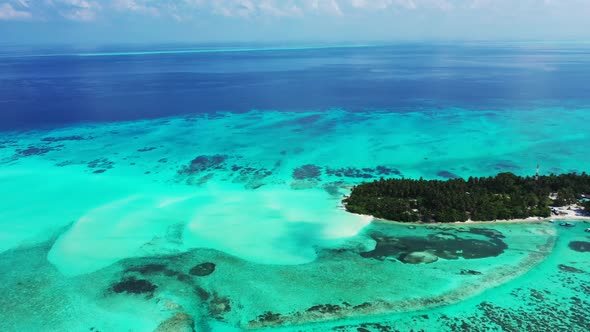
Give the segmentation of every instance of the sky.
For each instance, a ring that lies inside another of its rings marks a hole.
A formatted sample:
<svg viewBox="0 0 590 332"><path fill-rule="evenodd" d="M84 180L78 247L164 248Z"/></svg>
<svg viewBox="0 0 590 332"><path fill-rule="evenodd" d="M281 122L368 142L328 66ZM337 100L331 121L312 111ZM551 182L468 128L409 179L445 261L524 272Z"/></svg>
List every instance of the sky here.
<svg viewBox="0 0 590 332"><path fill-rule="evenodd" d="M590 40L590 0L174 0L0 0L0 44L40 44L63 43L92 44L117 43L206 42L222 43L241 42L294 42L307 41L330 42L415 41L436 40Z"/></svg>

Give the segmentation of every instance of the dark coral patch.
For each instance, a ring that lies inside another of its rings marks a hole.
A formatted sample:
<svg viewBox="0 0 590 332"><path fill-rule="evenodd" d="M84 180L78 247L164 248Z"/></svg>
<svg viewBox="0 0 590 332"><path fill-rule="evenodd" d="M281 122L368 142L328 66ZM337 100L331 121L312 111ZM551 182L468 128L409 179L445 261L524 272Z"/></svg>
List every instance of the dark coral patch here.
<svg viewBox="0 0 590 332"><path fill-rule="evenodd" d="M115 293L143 294L148 293L153 293L157 287L157 286L153 284L147 280L141 279L137 279L134 277L128 277L113 285L111 288Z"/></svg>
<svg viewBox="0 0 590 332"><path fill-rule="evenodd" d="M373 170L371 169L359 169L351 167L346 168L332 169L326 169L326 173L333 176L340 177L355 178L370 179L376 177L372 174Z"/></svg>
<svg viewBox="0 0 590 332"><path fill-rule="evenodd" d="M326 192L333 196L339 196L340 194L340 189L344 184L344 182L334 182L330 183L326 183L323 187Z"/></svg>
<svg viewBox="0 0 590 332"><path fill-rule="evenodd" d="M563 297L560 304L542 295L540 291L531 290L530 297L526 300L528 305L515 308L508 308L488 302L483 302L476 306L482 314L465 319L480 326L492 326L489 330L512 331L587 331L590 326L590 322L587 316L587 309L590 305L588 301L575 296L568 298ZM460 330L451 325L452 330ZM475 329L468 329L471 331Z"/></svg>
<svg viewBox="0 0 590 332"><path fill-rule="evenodd" d="M192 282L192 278L188 275L186 274L182 274L182 273L177 275L177 280L186 283L190 283Z"/></svg>
<svg viewBox="0 0 590 332"><path fill-rule="evenodd" d="M387 175L385 176L391 175L395 175L400 176L403 174L397 169L393 168L389 168L385 166L377 166L376 169L375 169L378 175Z"/></svg>
<svg viewBox="0 0 590 332"><path fill-rule="evenodd" d="M333 176L339 177L343 177L361 179L368 179L386 176L398 176L403 177L402 173L398 169L392 168L385 166L381 165L374 168L362 168L362 169L353 167L335 168L326 168L326 174Z"/></svg>
<svg viewBox="0 0 590 332"><path fill-rule="evenodd" d="M493 165L493 168L499 171L504 171L502 172L511 171L517 171L521 169L522 168L510 161L502 161Z"/></svg>
<svg viewBox="0 0 590 332"><path fill-rule="evenodd" d="M279 122L272 125L273 128L278 128L289 127L298 126L296 127L303 126L307 126L315 123L322 119L323 116L320 114L316 114L318 115L310 115L299 117L300 118L291 119Z"/></svg>
<svg viewBox="0 0 590 332"><path fill-rule="evenodd" d="M361 253L361 257L382 260L386 260L390 257L406 263L405 256L417 253L428 253L444 259L456 259L460 258L469 259L474 259L499 256L507 249L506 243L501 240L498 234L484 229L471 229L476 233L482 233L488 236L489 240L468 239L453 234L442 232L430 235L426 237L395 237L379 234L371 235L377 244L374 250Z"/></svg>
<svg viewBox="0 0 590 332"><path fill-rule="evenodd" d="M441 171L437 172L437 176L448 179L453 179L460 178L459 176L451 172L442 170L444 171Z"/></svg>
<svg viewBox="0 0 590 332"><path fill-rule="evenodd" d="M186 180L186 184L200 186L205 184L215 176L215 174L213 173L209 173L199 177L190 177Z"/></svg>
<svg viewBox="0 0 590 332"><path fill-rule="evenodd" d="M170 277L177 276L181 273L180 272L168 269L165 269L163 272L164 275Z"/></svg>
<svg viewBox="0 0 590 332"><path fill-rule="evenodd" d="M93 160L87 163L87 167L90 168L110 169L112 169L114 164L115 163L111 161L106 158L101 158Z"/></svg>
<svg viewBox="0 0 590 332"><path fill-rule="evenodd" d="M315 312L325 314L330 313L328 314L333 314L339 312L342 308L338 305L328 304L325 304L321 305L315 305L311 307L306 310L308 312Z"/></svg>
<svg viewBox="0 0 590 332"><path fill-rule="evenodd" d="M194 291L198 298L202 301L206 301L210 299L211 295L211 294L201 287L199 286L194 286Z"/></svg>
<svg viewBox="0 0 590 332"><path fill-rule="evenodd" d="M146 147L144 148L138 149L137 152L147 152L152 151L156 149L156 147Z"/></svg>
<svg viewBox="0 0 590 332"><path fill-rule="evenodd" d="M63 167L68 166L74 164L74 161L66 160L68 161L64 161L54 164L58 167Z"/></svg>
<svg viewBox="0 0 590 332"><path fill-rule="evenodd" d="M255 189L259 188L265 184L264 179L272 175L272 171L265 168L244 167L235 165L234 164L231 168L235 175L233 182L236 183L245 183L245 187L248 189Z"/></svg>
<svg viewBox="0 0 590 332"><path fill-rule="evenodd" d="M298 180L311 179L318 179L321 175L321 168L318 166L310 164L309 164L296 168L293 172L293 178Z"/></svg>
<svg viewBox="0 0 590 332"><path fill-rule="evenodd" d="M284 320L284 318L281 314L277 313L273 313L269 311L262 314L257 317L257 321L260 325L264 325L263 326L268 324L275 325L281 324Z"/></svg>
<svg viewBox="0 0 590 332"><path fill-rule="evenodd" d="M231 311L231 302L229 298L220 296L215 293L213 293L210 300L208 304L208 308L209 314L213 317L218 320L223 320L223 315Z"/></svg>
<svg viewBox="0 0 590 332"><path fill-rule="evenodd" d="M179 174L184 175L191 175L207 171L223 169L224 163L228 156L219 155L215 155L211 156L201 155L192 160L188 166L183 166L178 172Z"/></svg>
<svg viewBox="0 0 590 332"><path fill-rule="evenodd" d="M206 263L199 264L190 269L189 273L192 275L197 276L207 276L211 274L215 271L216 266L215 264L210 262L206 262Z"/></svg>
<svg viewBox="0 0 590 332"><path fill-rule="evenodd" d="M582 252L590 252L590 242L580 241L573 241L568 244L569 248L575 251Z"/></svg>
<svg viewBox="0 0 590 332"><path fill-rule="evenodd" d="M469 228L466 230L459 228L455 229L459 232L468 232L474 234L482 235L487 237L491 239L500 239L505 238L504 234L499 231L494 229L482 228ZM454 228L445 228L447 230L452 229Z"/></svg>
<svg viewBox="0 0 590 332"><path fill-rule="evenodd" d="M152 264L148 264L137 266L131 267L126 270L126 272L137 272L143 275L148 275L153 274L162 273L166 271L166 265L164 264L160 264L154 263Z"/></svg>
<svg viewBox="0 0 590 332"><path fill-rule="evenodd" d="M43 155L51 151L55 150L55 148L49 147L37 147L31 146L26 149L22 150L17 150L17 155L21 157L25 157Z"/></svg>
<svg viewBox="0 0 590 332"><path fill-rule="evenodd" d="M567 265L561 264L558 265L559 270L564 271L562 272L577 273L584 273L584 271Z"/></svg>
<svg viewBox="0 0 590 332"><path fill-rule="evenodd" d="M52 142L71 141L77 141L84 140L85 138L81 136L77 135L73 136L69 136L55 137L46 137L42 139L42 141L47 142Z"/></svg>

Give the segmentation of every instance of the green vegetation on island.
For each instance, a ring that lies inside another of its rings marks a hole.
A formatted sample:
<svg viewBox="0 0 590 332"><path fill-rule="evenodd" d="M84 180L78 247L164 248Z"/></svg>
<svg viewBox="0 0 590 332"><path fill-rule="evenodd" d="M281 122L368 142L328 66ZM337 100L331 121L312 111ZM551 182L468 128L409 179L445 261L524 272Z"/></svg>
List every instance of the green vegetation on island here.
<svg viewBox="0 0 590 332"><path fill-rule="evenodd" d="M505 219L521 219L531 217L551 217L551 207L579 204L590 212L590 201L579 202L585 195L590 194L590 175L585 173L579 174L575 173L534 177L523 177L508 173L501 173L493 177L471 177L467 180L459 178L442 181L438 180L382 179L353 187L351 194L343 202L347 211L354 213L371 215L377 218L403 222L451 222L472 220L477 221L489 221Z"/></svg>

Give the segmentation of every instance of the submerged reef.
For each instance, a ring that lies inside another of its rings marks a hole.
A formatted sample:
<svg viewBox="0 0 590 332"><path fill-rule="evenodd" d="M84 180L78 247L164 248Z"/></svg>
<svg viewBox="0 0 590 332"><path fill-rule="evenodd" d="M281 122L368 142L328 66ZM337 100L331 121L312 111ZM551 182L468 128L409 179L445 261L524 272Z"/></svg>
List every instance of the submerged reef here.
<svg viewBox="0 0 590 332"><path fill-rule="evenodd" d="M58 150L58 147L41 147L29 146L28 148L24 149L18 149L16 154L15 157L17 159L20 157L39 156L55 150Z"/></svg>
<svg viewBox="0 0 590 332"><path fill-rule="evenodd" d="M230 312L232 308L231 303L229 297L221 296L214 292L209 300L207 304L207 308L210 315L215 319L220 321L224 320L224 315Z"/></svg>
<svg viewBox="0 0 590 332"><path fill-rule="evenodd" d="M571 273L585 273L585 271L578 269L574 267L563 264L559 264L558 267L560 271Z"/></svg>
<svg viewBox="0 0 590 332"><path fill-rule="evenodd" d="M327 177L337 181L330 182L344 184L345 178L351 181L355 181L359 179L372 179L387 176L396 176L403 177L402 173L397 169L381 165L373 168L365 168L347 167L337 168L325 167L312 164L308 164L296 168L293 170L292 177L294 181L291 186L293 189L305 189L315 187L322 179L322 174ZM325 186L330 184L326 183Z"/></svg>
<svg viewBox="0 0 590 332"><path fill-rule="evenodd" d="M326 169L326 173L337 177L358 178L370 179L376 177L372 173L373 170L368 168L362 169L355 168L351 167L346 168L332 169Z"/></svg>
<svg viewBox="0 0 590 332"><path fill-rule="evenodd" d="M590 242L582 241L573 241L569 243L569 248L575 251L582 252L590 252Z"/></svg>
<svg viewBox="0 0 590 332"><path fill-rule="evenodd" d="M257 189L261 187L265 184L264 179L272 175L273 173L272 171L265 168L244 167L235 165L233 165L231 169L235 176L231 182L238 183L245 183L245 189Z"/></svg>
<svg viewBox="0 0 590 332"><path fill-rule="evenodd" d="M416 251L414 251L400 256L400 260L405 263L410 264L428 264L436 262L438 260L438 256L437 256L433 253L429 251L420 252Z"/></svg>
<svg viewBox="0 0 590 332"><path fill-rule="evenodd" d="M210 262L205 262L207 263L202 263L197 265L190 269L189 274L196 276L207 276L213 273L215 270L216 265L215 264Z"/></svg>
<svg viewBox="0 0 590 332"><path fill-rule="evenodd" d="M105 171L113 168L115 163L112 161L106 158L100 158L91 161L87 163L87 167L91 169L96 169L92 172L96 174L107 172Z"/></svg>
<svg viewBox="0 0 590 332"><path fill-rule="evenodd" d="M590 305L587 292L577 286L573 279L565 278L559 279L553 278L556 282L556 287L560 287L572 289L575 295L571 295L564 298L552 296L555 286L550 289L520 288L513 291L511 295L517 298L519 305L515 308L508 308L501 305L489 302L482 302L476 306L480 313L466 318L470 323L470 331L486 331L496 327L503 331L558 331L562 330L575 331L588 331L590 327L590 319L587 313L587 309Z"/></svg>
<svg viewBox="0 0 590 332"><path fill-rule="evenodd" d="M152 264L140 265L128 268L125 272L137 272L142 275L148 275L162 273L168 270L165 264L151 263Z"/></svg>
<svg viewBox="0 0 590 332"><path fill-rule="evenodd" d="M441 171L437 172L437 176L447 179L456 179L461 177L451 172L443 170L444 171Z"/></svg>
<svg viewBox="0 0 590 332"><path fill-rule="evenodd" d="M312 179L319 180L322 171L321 167L315 165L309 164L294 169L293 174L293 179L297 180L301 180Z"/></svg>
<svg viewBox="0 0 590 332"><path fill-rule="evenodd" d="M155 290L158 287L147 280L143 279L137 279L134 277L128 277L112 285L111 289L116 293L120 293L141 294L147 293L148 294L152 294Z"/></svg>
<svg viewBox="0 0 590 332"><path fill-rule="evenodd" d="M47 142L53 142L72 141L79 141L87 139L93 139L91 138L84 138L83 136L77 135L71 135L73 136L68 136L50 137L46 137L42 139L42 141Z"/></svg>
<svg viewBox="0 0 590 332"><path fill-rule="evenodd" d="M522 168L514 163L515 162L509 161L501 161L492 165L492 169L493 168L498 171L517 171L521 169ZM550 170L555 172L555 169Z"/></svg>
<svg viewBox="0 0 590 332"><path fill-rule="evenodd" d="M182 175L192 175L200 173L205 172L222 169L227 158L227 156L223 155L215 155L209 156L205 155L201 155L193 159L190 164L181 168L178 173Z"/></svg>
<svg viewBox="0 0 590 332"><path fill-rule="evenodd" d="M46 154L53 151L61 151L65 146L64 144L54 145L50 143L58 143L68 141L79 141L89 139L94 139L91 137L86 138L78 135L74 135L72 136L67 136L45 137L40 140L40 145L29 145L28 147L16 149L16 153L13 157L14 160L24 157L39 156L47 155ZM9 143L16 143L16 141L4 141L0 143L0 148L5 147L2 145Z"/></svg>
<svg viewBox="0 0 590 332"><path fill-rule="evenodd" d="M248 165L244 165L228 164L230 156L224 155L201 155L192 160L189 165L182 166L177 172L178 180L184 182L189 185L195 185L199 186L204 184L215 177L218 172L228 173L230 175L224 180L230 180L234 183L243 183L246 189L257 189L266 184L265 179L273 174L272 170L262 167L256 167ZM159 162L166 163L168 159L161 159ZM240 156L235 156L230 159L240 159Z"/></svg>
<svg viewBox="0 0 590 332"><path fill-rule="evenodd" d="M225 315L232 311L232 307L230 298L214 290L207 290L199 282L201 277L208 276L214 273L217 264L211 262L207 262L195 264L195 260L199 257L190 252L173 256L161 257L135 258L124 260L122 263L125 267L121 281L111 287L116 293L124 292L134 294L147 293L150 299L157 287L162 289L162 294L170 290L170 286L180 283L184 288L183 292L187 292L191 295L184 294L181 296L190 298L194 305L200 305L213 318L221 321L225 320ZM178 316L171 318L165 326L171 326L175 323L180 323L182 317ZM186 274L183 267L193 265ZM141 279L136 277L141 274Z"/></svg>
<svg viewBox="0 0 590 332"><path fill-rule="evenodd" d="M140 153L152 151L156 149L156 147L146 147L144 148L138 149L137 152L142 152Z"/></svg>
<svg viewBox="0 0 590 332"><path fill-rule="evenodd" d="M335 168L326 168L326 174L329 175L341 178L362 179L368 179L381 177L386 176L398 176L403 177L403 174L397 169L381 165L374 168L362 168L362 169L353 167Z"/></svg>
<svg viewBox="0 0 590 332"><path fill-rule="evenodd" d="M504 240L503 233L496 230L478 227L417 227L410 231L406 227L381 224L372 226L360 235L363 239L342 247L323 250L315 261L304 265L283 266L252 263L211 249L195 249L188 252L168 255L125 259L97 271L71 278L73 290L104 306L113 303L143 303L140 310L155 308L161 313L156 331L208 331L208 321L214 320L244 329L304 324L362 316L371 316L439 306L457 302L491 286L488 282L501 283L504 278L512 278L543 258L543 240L537 242L539 253L524 256L522 263L496 270L485 270L486 284L481 283L477 274L471 272L460 288L442 291L436 295L401 298L391 295L420 285L402 280L405 272L423 268L425 279L438 274L439 265L418 267L413 265L394 265L386 260L363 258L360 254L364 252L366 240L380 235L384 241L394 242L391 238L398 237L410 244L405 250L416 252L414 240L394 235L400 232L423 232L428 242L451 242L474 240L491 243ZM107 332L106 323L93 320L84 324ZM40 293L53 286L41 279L36 286ZM47 265L48 245L39 256L39 260ZM353 292L341 291L343 283L357 286ZM378 326L368 324L359 327L373 332ZM319 289L311 288L313 296L307 299L309 285L320 285ZM45 306L42 295L36 295L35 302ZM261 287L244 287L250 283L260 283ZM281 295L282 303L276 303L277 290ZM142 315L131 307L125 307L136 315ZM450 271L456 278L457 268L453 267ZM461 266L477 267L461 261ZM283 303L296 303L292 308ZM463 252L466 257L478 256ZM23 286L8 284L7 288ZM37 272L31 267L31 276ZM388 279L400 281L388 283ZM13 299L4 299L7 304ZM64 291L58 287L55 292Z"/></svg>
<svg viewBox="0 0 590 332"><path fill-rule="evenodd" d="M392 258L402 262L411 264L430 263L436 262L438 258L447 259L474 259L490 257L495 257L503 253L508 247L506 243L501 240L504 236L493 230L474 228L470 228L467 233L483 235L489 238L486 240L468 238L464 238L452 233L442 232L431 234L426 237L397 237L381 234L372 234L371 237L376 241L376 245L375 249L359 254L365 258L370 258L380 260L385 260Z"/></svg>
<svg viewBox="0 0 590 332"><path fill-rule="evenodd" d="M195 323L192 317L187 314L183 312L179 312L170 318L166 320L159 325L154 332L195 332Z"/></svg>

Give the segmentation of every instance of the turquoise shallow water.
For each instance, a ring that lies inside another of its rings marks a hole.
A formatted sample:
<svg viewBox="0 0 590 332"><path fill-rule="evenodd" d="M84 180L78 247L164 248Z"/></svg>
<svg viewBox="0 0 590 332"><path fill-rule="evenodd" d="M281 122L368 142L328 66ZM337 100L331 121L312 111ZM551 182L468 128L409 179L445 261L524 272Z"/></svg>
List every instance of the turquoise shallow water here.
<svg viewBox="0 0 590 332"><path fill-rule="evenodd" d="M199 331L233 331L247 329L322 331L457 331L526 331L587 330L590 323L581 310L588 307L589 253L570 249L571 241L590 242L584 222L566 230L549 223L442 226L410 228L406 225L370 223L370 218L347 214L339 207L342 196L356 183L382 177L446 178L451 176L490 175L504 170L530 175L540 163L542 172L589 171L587 108L540 108L524 110L481 110L434 108L410 112L352 112L341 110L298 112L256 111L74 126L47 131L5 132L0 135L0 255L3 316L0 331L152 331L179 311L192 316ZM440 258L432 264L405 264L399 259L410 253L437 251ZM138 295L116 291L123 281L146 281ZM205 262L215 263L215 270L205 277L190 269Z"/></svg>

